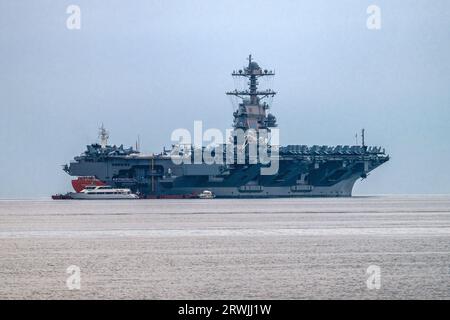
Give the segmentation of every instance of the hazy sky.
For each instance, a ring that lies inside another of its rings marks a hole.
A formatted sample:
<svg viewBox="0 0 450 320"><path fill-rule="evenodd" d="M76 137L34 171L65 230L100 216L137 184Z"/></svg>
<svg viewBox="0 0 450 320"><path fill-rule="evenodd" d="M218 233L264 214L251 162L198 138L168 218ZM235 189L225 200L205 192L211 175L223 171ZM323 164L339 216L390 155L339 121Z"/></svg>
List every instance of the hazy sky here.
<svg viewBox="0 0 450 320"><path fill-rule="evenodd" d="M110 132L110 143L130 145L141 135L143 152L158 152L170 144L171 131L181 127L192 129L194 120L204 120L204 126L225 129L231 125L233 107L224 92L234 87L230 72L243 66L250 52L262 67L274 68L277 74L273 85L278 94L274 100L272 111L278 119L282 144L354 144L354 133L366 127L366 144L383 146L392 157L391 161L372 172L367 179L356 184L354 193L450 193L450 4L449 0L395 1L316 1L216 1L208 0L190 1L32 0L26 1L0 0L0 198L23 197L39 197L70 190L70 177L61 170L62 165L85 150L85 145L97 140L97 129L103 122ZM381 7L381 31L368 30L366 9L371 3ZM81 7L81 30L66 29L67 8L71 3Z"/></svg>

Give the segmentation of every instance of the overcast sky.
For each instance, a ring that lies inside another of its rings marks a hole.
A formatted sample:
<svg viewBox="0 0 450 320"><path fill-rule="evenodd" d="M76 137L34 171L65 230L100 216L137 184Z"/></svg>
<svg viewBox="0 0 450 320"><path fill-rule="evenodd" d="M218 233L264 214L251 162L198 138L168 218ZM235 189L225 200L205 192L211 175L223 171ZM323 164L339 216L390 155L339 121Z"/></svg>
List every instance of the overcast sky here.
<svg viewBox="0 0 450 320"><path fill-rule="evenodd" d="M226 129L231 126L233 106L224 92L234 87L230 72L243 66L250 52L262 67L275 70L277 75L272 88L278 92L271 111L277 116L282 144L354 144L356 132L365 127L367 144L384 146L393 159L373 172L355 187L356 194L393 193L450 193L450 2L446 0L398 1L321 1L233 1L191 0L181 1L31 0L25 1L1 0L0 8L0 198L42 197L70 190L70 177L61 170L62 165L84 151L86 144L97 141L97 131L102 121L110 132L110 143L132 145L140 134L143 152L158 152L170 144L170 133L177 128L192 129L194 120L203 120L206 128ZM66 28L67 6L75 4L81 8L81 30L70 30ZM366 25L367 7L376 3L381 9L381 30L369 30Z"/></svg>

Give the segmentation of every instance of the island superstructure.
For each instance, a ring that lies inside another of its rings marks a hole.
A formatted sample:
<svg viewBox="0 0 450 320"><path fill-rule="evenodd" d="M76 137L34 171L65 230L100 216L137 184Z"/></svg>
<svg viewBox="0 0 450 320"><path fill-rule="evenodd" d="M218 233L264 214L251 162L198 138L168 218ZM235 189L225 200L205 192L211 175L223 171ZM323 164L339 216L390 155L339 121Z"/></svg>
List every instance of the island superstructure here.
<svg viewBox="0 0 450 320"><path fill-rule="evenodd" d="M82 180L91 176L96 185L102 184L118 188L128 188L144 197L153 198L182 198L197 195L206 190L210 190L217 198L315 197L347 197L352 195L353 186L357 180L366 178L369 172L390 159L382 147L366 146L362 133L362 145L342 146L316 145L312 146L300 145L276 146L277 153L278 169L275 174L265 175L261 174L261 168L267 165L260 163L254 163L249 160L248 151L245 151L245 163L207 163L203 160L199 163L184 163L178 164L173 161L174 154L186 157L186 153L193 158L195 153L195 146L183 149L176 145L172 149L156 154L145 155L136 149L108 144L108 134L102 125L100 132L100 143L89 144L86 151L63 168L68 174ZM259 90L259 80L264 77L272 77L276 74L272 70L262 69L249 55L247 67L232 72L232 76L247 79L248 88L244 90L235 90L226 93L240 100L234 113L233 130L251 130L257 132L264 131L269 132L278 126L275 116L269 113L270 106L266 98L273 98L277 93L270 89ZM238 142L236 138L232 142L234 148L239 148Z"/></svg>

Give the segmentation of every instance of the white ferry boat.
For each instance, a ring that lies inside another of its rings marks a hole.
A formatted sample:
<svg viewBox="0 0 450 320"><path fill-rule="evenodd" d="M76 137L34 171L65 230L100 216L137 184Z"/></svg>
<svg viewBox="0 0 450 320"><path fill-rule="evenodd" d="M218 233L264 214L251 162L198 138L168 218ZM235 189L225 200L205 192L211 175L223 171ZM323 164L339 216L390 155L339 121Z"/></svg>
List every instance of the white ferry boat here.
<svg viewBox="0 0 450 320"><path fill-rule="evenodd" d="M106 200L127 199L139 199L138 195L132 193L130 189L123 189L113 188L110 186L88 186L80 192L74 193L70 193L69 195L71 199L94 200Z"/></svg>
<svg viewBox="0 0 450 320"><path fill-rule="evenodd" d="M215 198L214 192L213 194L212 192L208 190L205 190L199 194L198 197L201 199L211 199Z"/></svg>

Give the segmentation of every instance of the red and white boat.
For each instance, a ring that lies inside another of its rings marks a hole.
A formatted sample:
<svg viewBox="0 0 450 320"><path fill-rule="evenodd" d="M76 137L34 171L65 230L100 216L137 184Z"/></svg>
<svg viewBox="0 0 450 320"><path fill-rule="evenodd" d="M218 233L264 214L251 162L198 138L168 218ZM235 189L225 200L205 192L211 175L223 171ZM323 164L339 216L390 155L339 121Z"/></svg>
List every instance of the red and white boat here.
<svg viewBox="0 0 450 320"><path fill-rule="evenodd" d="M68 193L67 195L70 199L83 200L111 200L132 199L137 199L140 197L133 193L132 193L130 189L125 189L113 188L110 186L88 186L80 192L72 193Z"/></svg>

